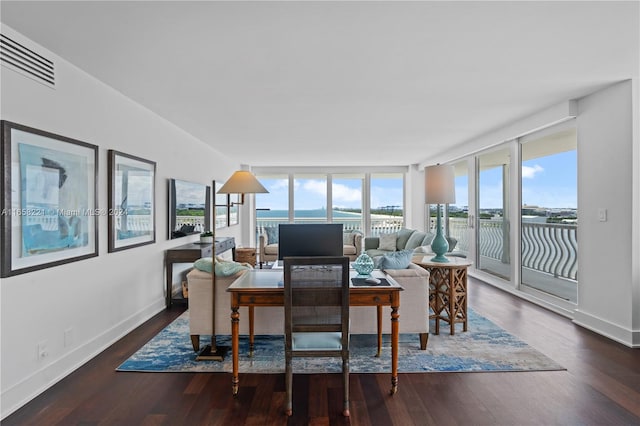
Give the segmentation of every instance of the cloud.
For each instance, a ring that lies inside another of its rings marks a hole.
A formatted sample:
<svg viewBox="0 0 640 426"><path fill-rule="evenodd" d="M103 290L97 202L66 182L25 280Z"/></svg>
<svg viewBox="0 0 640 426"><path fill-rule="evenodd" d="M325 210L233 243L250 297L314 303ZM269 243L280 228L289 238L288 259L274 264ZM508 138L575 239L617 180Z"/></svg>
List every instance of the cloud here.
<svg viewBox="0 0 640 426"><path fill-rule="evenodd" d="M305 180L303 184L302 188L307 191L321 195L326 196L327 191L326 190L327 184L325 180Z"/></svg>
<svg viewBox="0 0 640 426"><path fill-rule="evenodd" d="M362 198L362 193L360 189L356 188L351 188L347 186L342 184L338 184L334 183L332 189L333 204L338 206L338 203L347 203L360 202Z"/></svg>
<svg viewBox="0 0 640 426"><path fill-rule="evenodd" d="M531 179L535 177L535 175L539 173L544 171L544 168L537 164L532 167L528 166L522 166L522 178L525 179Z"/></svg>

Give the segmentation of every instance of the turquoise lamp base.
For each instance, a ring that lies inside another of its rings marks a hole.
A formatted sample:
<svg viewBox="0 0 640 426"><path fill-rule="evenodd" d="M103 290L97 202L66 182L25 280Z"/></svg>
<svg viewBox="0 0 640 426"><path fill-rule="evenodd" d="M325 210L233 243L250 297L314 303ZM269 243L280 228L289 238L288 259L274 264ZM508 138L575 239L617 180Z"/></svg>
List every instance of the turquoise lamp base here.
<svg viewBox="0 0 640 426"><path fill-rule="evenodd" d="M448 263L449 261L444 255L448 252L449 248L448 242L444 236L442 232L440 212L440 205L437 206L436 231L436 235L432 241L431 246L432 251L437 255L430 260L433 262L444 263Z"/></svg>

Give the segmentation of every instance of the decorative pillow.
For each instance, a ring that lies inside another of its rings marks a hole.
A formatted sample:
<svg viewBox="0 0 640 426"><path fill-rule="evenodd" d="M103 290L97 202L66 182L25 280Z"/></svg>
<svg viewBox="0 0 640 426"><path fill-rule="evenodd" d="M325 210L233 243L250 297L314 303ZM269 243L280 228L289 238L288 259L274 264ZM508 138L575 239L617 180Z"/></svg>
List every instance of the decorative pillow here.
<svg viewBox="0 0 640 426"><path fill-rule="evenodd" d="M397 233L381 233L379 237L379 245L378 249L383 250L392 251L396 251L396 245Z"/></svg>
<svg viewBox="0 0 640 426"><path fill-rule="evenodd" d="M354 245L354 240L355 234L351 231L347 232L344 232L343 235L343 244L346 245Z"/></svg>
<svg viewBox="0 0 640 426"><path fill-rule="evenodd" d="M406 248L406 246L407 242L412 234L416 232L415 230L411 229L404 228L402 229L401 229L397 232L396 247L397 250L402 250Z"/></svg>
<svg viewBox="0 0 640 426"><path fill-rule="evenodd" d="M415 249L420 246L421 246L425 236L426 236L426 232L418 231L417 231L412 234L411 235L407 241L405 247L405 249Z"/></svg>
<svg viewBox="0 0 640 426"><path fill-rule="evenodd" d="M428 232L427 232L421 244L419 245L424 246L430 246L430 245L432 241L435 236L435 234Z"/></svg>
<svg viewBox="0 0 640 426"><path fill-rule="evenodd" d="M241 271L252 269L248 266L237 262L230 261L226 261L216 258L215 267L215 272L216 276L228 277L236 274ZM212 259L208 257L199 259L194 262L194 267L199 270L206 272L211 273L212 269Z"/></svg>
<svg viewBox="0 0 640 426"><path fill-rule="evenodd" d="M279 232L279 228L277 227L272 226L270 227L265 227L264 229L267 235L267 244L277 244L278 242Z"/></svg>
<svg viewBox="0 0 640 426"><path fill-rule="evenodd" d="M409 266L413 254L413 250L402 250L395 252L386 254L382 256L378 265L379 269L405 269Z"/></svg>

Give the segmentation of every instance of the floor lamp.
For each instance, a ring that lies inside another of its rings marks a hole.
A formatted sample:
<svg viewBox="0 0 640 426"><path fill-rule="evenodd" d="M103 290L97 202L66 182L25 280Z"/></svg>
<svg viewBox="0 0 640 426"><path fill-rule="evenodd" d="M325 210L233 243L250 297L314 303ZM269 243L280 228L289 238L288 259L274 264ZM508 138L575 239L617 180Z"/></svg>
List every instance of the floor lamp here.
<svg viewBox="0 0 640 426"><path fill-rule="evenodd" d="M250 171L240 170L234 173L218 191L221 194L241 194L241 198L239 203L231 203L234 204L244 204L244 195L252 193L269 193L266 189L255 177ZM229 346L217 346L216 342L215 321L216 312L215 305L215 232L214 230L214 247L212 253L212 327L211 344L206 346L197 357L196 360L209 360L222 361L229 350ZM214 217L215 215L215 205L214 207ZM213 228L215 231L215 224Z"/></svg>
<svg viewBox="0 0 640 426"><path fill-rule="evenodd" d="M425 167L425 204L437 204L436 229L436 235L432 241L431 246L432 250L436 256L431 259L432 262L446 263L450 261L445 256L449 249L449 245L442 230L441 217L441 204L446 204L455 203L455 178L454 167L451 165L439 165Z"/></svg>

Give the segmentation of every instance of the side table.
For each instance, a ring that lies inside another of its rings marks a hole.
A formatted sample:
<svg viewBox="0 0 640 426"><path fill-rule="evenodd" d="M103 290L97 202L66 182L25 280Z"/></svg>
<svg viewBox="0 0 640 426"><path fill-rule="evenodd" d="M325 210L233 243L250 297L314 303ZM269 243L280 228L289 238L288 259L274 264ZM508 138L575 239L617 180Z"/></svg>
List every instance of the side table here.
<svg viewBox="0 0 640 426"><path fill-rule="evenodd" d="M214 244L208 244L190 243L169 249L165 251L166 284L165 295L166 299L165 301L167 309L171 308L173 303L186 303L186 301L181 295L176 297L172 294L173 282L172 284L173 272L173 265L177 263L192 263L203 257L211 257L215 246L215 254L218 255L228 250L232 250L232 255L235 255L235 241L234 237L216 237Z"/></svg>
<svg viewBox="0 0 640 426"><path fill-rule="evenodd" d="M463 323L463 331L467 331L468 326L467 309L467 268L473 263L465 258L453 257L448 257L449 263L431 262L432 255L419 255L412 258L412 263L419 265L430 272L429 299L430 307L433 313L430 317L435 319L435 335L439 334L439 328L440 320L447 322L450 327L450 334L455 335L455 323Z"/></svg>
<svg viewBox="0 0 640 426"><path fill-rule="evenodd" d="M237 247L235 250L235 262L242 262L247 263L251 265L255 268L256 264L256 248L246 247Z"/></svg>

